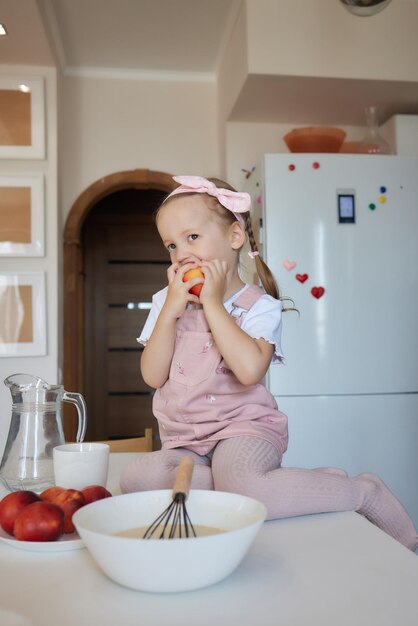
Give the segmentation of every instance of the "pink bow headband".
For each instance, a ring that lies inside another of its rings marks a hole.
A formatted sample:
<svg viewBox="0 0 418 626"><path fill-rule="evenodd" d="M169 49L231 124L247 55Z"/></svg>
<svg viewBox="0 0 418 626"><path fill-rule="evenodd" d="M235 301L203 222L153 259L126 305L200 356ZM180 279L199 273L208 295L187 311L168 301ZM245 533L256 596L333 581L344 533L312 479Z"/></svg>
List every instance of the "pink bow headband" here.
<svg viewBox="0 0 418 626"><path fill-rule="evenodd" d="M183 193L205 193L216 198L221 205L233 213L236 218L245 229L245 222L241 214L251 210L251 198L249 194L245 192L237 192L217 187L214 183L202 177L196 176L174 176L173 179L181 185L175 189L167 196L166 201L172 196Z"/></svg>

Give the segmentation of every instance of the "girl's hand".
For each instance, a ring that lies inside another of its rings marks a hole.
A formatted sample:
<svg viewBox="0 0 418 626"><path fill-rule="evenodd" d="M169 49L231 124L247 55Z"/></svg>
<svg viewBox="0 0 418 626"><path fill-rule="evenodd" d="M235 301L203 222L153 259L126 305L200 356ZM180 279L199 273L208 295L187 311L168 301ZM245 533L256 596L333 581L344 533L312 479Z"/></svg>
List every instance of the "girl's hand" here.
<svg viewBox="0 0 418 626"><path fill-rule="evenodd" d="M189 302L199 304L199 299L194 295L189 293L190 288L203 280L198 278L189 280L188 282L183 282L183 277L184 273L193 267L197 266L197 262L190 262L183 265L176 263L172 264L167 270L168 286L168 293L162 310L171 317L176 319L181 316Z"/></svg>
<svg viewBox="0 0 418 626"><path fill-rule="evenodd" d="M200 296L200 303L203 305L210 301L214 301L222 303L227 286L227 262L216 259L215 260L202 262L201 267L205 278Z"/></svg>

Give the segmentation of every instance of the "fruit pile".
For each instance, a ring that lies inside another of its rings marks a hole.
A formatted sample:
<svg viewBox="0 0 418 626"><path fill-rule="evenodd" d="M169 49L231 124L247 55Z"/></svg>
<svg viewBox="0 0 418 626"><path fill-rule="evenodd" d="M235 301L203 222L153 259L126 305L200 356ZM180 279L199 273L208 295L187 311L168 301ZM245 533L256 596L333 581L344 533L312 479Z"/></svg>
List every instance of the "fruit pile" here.
<svg viewBox="0 0 418 626"><path fill-rule="evenodd" d="M0 502L0 525L3 530L19 540L28 541L56 541L64 534L75 532L75 527L72 521L72 517L76 510L85 505L112 495L108 490L101 486L93 485L87 487L82 490L66 489L58 486L49 488L38 495L31 491L16 491L5 496Z"/></svg>

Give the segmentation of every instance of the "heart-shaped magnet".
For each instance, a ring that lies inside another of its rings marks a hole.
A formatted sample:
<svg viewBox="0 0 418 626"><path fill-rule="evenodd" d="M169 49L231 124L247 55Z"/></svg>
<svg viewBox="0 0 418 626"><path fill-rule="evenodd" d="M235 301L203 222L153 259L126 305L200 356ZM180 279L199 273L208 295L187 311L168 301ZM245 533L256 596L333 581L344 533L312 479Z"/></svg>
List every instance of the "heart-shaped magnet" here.
<svg viewBox="0 0 418 626"><path fill-rule="evenodd" d="M324 294L325 293L325 289L323 287L319 286L314 286L311 290L311 294L317 299L321 298Z"/></svg>
<svg viewBox="0 0 418 626"><path fill-rule="evenodd" d="M304 273L306 274L296 274L296 279L303 284L309 277L308 274Z"/></svg>
<svg viewBox="0 0 418 626"><path fill-rule="evenodd" d="M295 261L291 261L286 259L286 260L283 261L283 265L286 270L290 271L296 267L296 263Z"/></svg>

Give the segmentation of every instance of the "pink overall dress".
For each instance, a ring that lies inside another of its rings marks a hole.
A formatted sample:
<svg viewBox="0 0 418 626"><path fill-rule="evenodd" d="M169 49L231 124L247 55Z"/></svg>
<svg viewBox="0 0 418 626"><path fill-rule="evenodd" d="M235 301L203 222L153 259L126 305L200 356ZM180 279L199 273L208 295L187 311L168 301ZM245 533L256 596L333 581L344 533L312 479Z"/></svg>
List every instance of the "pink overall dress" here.
<svg viewBox="0 0 418 626"><path fill-rule="evenodd" d="M212 337L202 309L187 309L177 321L175 347L169 377L165 384L154 393L153 412L158 421L163 449L185 447L201 455L209 454L220 440L243 435L255 436L271 442L282 455L286 451L288 440L287 417L278 410L274 398L262 384L246 386L240 383L223 359ZM234 301L232 315L237 307L247 312L264 293L260 288L252 284ZM243 319L235 317L237 324L241 325Z"/></svg>

